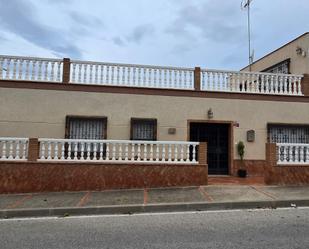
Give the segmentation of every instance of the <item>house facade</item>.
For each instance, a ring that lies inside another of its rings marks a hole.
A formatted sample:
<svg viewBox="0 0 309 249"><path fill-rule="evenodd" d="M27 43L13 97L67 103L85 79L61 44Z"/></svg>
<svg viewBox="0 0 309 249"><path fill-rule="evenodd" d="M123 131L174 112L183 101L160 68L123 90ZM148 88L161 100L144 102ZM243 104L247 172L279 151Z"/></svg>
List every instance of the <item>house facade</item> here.
<svg viewBox="0 0 309 249"><path fill-rule="evenodd" d="M118 186L111 184L105 188L120 187L159 186L207 184L207 175L237 175L237 170L241 167L246 168L249 176L263 176L270 185L275 183L289 184L308 183L309 147L309 77L301 73L295 74L244 72L209 70L198 68L183 68L119 64L40 58L0 56L0 64L3 69L0 75L0 137L2 137L2 162L8 171L16 153L21 154L22 142L11 142L15 138L32 138L26 141L28 147L24 152L42 174L42 165L60 165L67 170L69 163L78 163L79 167L85 167L95 163L96 167L101 163L107 171L114 167L118 167L115 171L127 168ZM135 172L131 178L137 178L140 171L147 170L147 177L158 179L164 177L165 167L172 172L165 183L122 184L129 172ZM244 141L245 153L244 161L240 161L236 146L239 141ZM150 177L156 167L161 167L154 176ZM95 189L102 189L99 178ZM55 178L61 178L61 169ZM50 191L56 188L43 188ZM18 155L18 161L24 157ZM100 171L102 175L110 173ZM305 174L307 178L301 178Z"/></svg>

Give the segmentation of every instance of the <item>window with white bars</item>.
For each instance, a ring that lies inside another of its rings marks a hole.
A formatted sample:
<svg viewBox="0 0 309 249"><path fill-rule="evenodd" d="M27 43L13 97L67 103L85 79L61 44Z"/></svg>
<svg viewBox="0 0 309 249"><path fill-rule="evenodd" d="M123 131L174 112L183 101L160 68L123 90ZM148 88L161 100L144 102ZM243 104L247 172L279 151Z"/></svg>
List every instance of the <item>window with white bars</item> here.
<svg viewBox="0 0 309 249"><path fill-rule="evenodd" d="M106 138L106 128L107 120L105 117L101 118L84 117L80 117L68 116L66 122L66 138L73 139L102 139Z"/></svg>
<svg viewBox="0 0 309 249"><path fill-rule="evenodd" d="M285 60L274 65L262 71L263 72L273 73L278 74L289 74L290 60L291 59L286 59L288 60Z"/></svg>
<svg viewBox="0 0 309 249"><path fill-rule="evenodd" d="M146 119L136 118L132 118L131 121L131 139L134 140L156 140L157 138L157 120L155 119Z"/></svg>
<svg viewBox="0 0 309 249"><path fill-rule="evenodd" d="M268 139L270 143L309 143L309 125L301 125L303 126L297 125L279 125L271 124L273 125L268 125Z"/></svg>

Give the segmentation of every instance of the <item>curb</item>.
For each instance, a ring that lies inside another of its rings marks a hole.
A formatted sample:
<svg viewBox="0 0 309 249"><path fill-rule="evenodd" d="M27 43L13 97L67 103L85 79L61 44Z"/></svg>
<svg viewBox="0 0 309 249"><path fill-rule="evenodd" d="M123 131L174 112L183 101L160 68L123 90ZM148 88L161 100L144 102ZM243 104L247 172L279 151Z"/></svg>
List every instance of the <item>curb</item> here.
<svg viewBox="0 0 309 249"><path fill-rule="evenodd" d="M265 209L269 208L271 209L289 207L302 207L309 206L309 199L304 200L284 200L264 201L242 202L228 202L206 203L197 202L193 203L167 203L161 204L139 205L130 205L122 206L118 205L110 206L105 206L73 207L50 208L36 209L19 209L9 210L10 209L0 210L0 219L19 218L42 217L65 217L70 216L93 215L129 214L140 213L176 212L187 211L199 211L222 210L245 209Z"/></svg>

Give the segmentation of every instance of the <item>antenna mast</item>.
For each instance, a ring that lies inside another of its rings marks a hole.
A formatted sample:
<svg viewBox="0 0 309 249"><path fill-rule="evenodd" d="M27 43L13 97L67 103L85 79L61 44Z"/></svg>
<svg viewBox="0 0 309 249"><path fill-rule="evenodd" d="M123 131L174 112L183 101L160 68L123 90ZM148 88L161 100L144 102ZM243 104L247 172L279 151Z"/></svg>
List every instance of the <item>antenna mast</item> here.
<svg viewBox="0 0 309 249"><path fill-rule="evenodd" d="M250 14L250 5L252 1L253 0L242 0L241 4L241 8L243 9L247 9L247 19L248 37L248 52L249 68L250 73L251 71L251 65L253 61L253 53L251 56L251 31Z"/></svg>

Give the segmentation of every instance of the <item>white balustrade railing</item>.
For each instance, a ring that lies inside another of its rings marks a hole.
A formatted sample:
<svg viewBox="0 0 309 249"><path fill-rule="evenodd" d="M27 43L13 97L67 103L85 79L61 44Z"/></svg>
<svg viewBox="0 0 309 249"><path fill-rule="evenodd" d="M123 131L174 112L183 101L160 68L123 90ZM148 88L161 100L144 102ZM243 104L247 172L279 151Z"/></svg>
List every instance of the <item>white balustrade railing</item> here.
<svg viewBox="0 0 309 249"><path fill-rule="evenodd" d="M71 61L71 75L70 77L71 83L90 84L120 86L139 87L162 88L193 90L194 88L194 69L192 68L165 67L145 65L123 64L104 63L99 62L77 61Z"/></svg>
<svg viewBox="0 0 309 249"><path fill-rule="evenodd" d="M94 140L72 139L52 139L43 138L39 139L40 145L39 160L44 161L83 161L100 162L123 163L149 163L196 164L198 163L197 156L197 150L198 142L153 141L112 140Z"/></svg>
<svg viewBox="0 0 309 249"><path fill-rule="evenodd" d="M25 160L27 159L28 151L28 138L18 138L4 137L0 137L0 160Z"/></svg>
<svg viewBox="0 0 309 249"><path fill-rule="evenodd" d="M72 60L70 63L70 83L93 85L97 85L156 88L171 89L194 90L194 68L168 67L146 65L126 64L118 64L112 63ZM202 69L200 74L201 76L200 89L204 91L261 94L286 95L302 95L301 83L302 75L284 74L277 74L260 72L228 71ZM62 82L63 70L63 60L57 59L0 55L0 80L27 80L31 81Z"/></svg>
<svg viewBox="0 0 309 249"><path fill-rule="evenodd" d="M206 91L231 92L242 93L263 94L286 95L302 95L301 87L301 83L302 75L282 74L277 74L257 72L248 72L209 70L201 70L201 90Z"/></svg>
<svg viewBox="0 0 309 249"><path fill-rule="evenodd" d="M10 56L0 55L0 79L9 80L20 80L39 81L58 82L62 82L62 60L58 59L42 58L30 57Z"/></svg>
<svg viewBox="0 0 309 249"><path fill-rule="evenodd" d="M309 144L295 143L278 143L276 144L277 148L277 164L290 165L308 165L309 167Z"/></svg>

